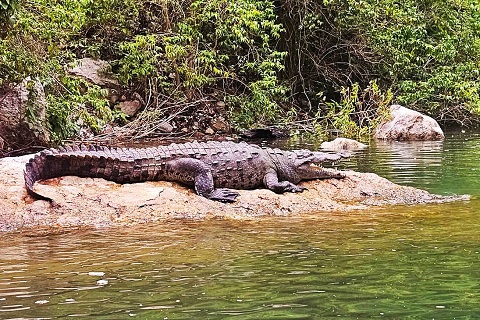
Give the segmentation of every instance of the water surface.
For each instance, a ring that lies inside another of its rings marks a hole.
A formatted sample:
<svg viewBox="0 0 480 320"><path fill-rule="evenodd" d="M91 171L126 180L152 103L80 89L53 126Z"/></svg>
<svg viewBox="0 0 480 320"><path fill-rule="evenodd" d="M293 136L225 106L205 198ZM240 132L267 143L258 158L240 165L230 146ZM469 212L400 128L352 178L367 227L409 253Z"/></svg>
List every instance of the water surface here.
<svg viewBox="0 0 480 320"><path fill-rule="evenodd" d="M400 319L480 319L480 245L479 166L480 135L455 133L442 143L410 143L376 144L343 164L344 168L376 172L398 183L419 187L441 194L473 194L472 201L435 205L399 206L345 213L324 213L299 217L269 217L256 221L178 221L134 227L93 230L73 230L50 235L33 231L0 234L0 319L69 319L73 318L112 319L358 319L377 318Z"/></svg>

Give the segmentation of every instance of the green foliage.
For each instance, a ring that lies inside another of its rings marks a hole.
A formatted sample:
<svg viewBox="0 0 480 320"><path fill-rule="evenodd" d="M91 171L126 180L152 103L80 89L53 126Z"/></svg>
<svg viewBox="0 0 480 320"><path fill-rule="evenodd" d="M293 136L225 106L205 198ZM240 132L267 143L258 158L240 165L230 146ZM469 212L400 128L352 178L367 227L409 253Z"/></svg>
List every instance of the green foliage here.
<svg viewBox="0 0 480 320"><path fill-rule="evenodd" d="M327 129L331 129L340 130L343 136L355 138L364 137L370 135L372 131L380 122L388 117L389 111L389 107L393 97L392 91L388 90L384 93L380 89L375 81L372 81L367 88L361 90L358 84L354 84L349 88L342 88L341 93L342 96L340 102L331 102L327 104L330 108L327 117Z"/></svg>
<svg viewBox="0 0 480 320"><path fill-rule="evenodd" d="M386 80L390 82L398 93L397 99L400 103L416 107L439 118L445 110L458 105L463 105L472 112L476 113L480 111L478 102L479 98L478 76L480 64L480 2L473 0L444 0L402 1L386 0L378 1L369 0L360 2L348 1L349 10L345 10L345 2L340 5L340 1L331 1L340 11L338 22L346 28L355 29L382 58L378 70Z"/></svg>
<svg viewBox="0 0 480 320"><path fill-rule="evenodd" d="M121 0L105 0L101 1L85 0L56 0L52 1L40 0L24 1L17 9L17 20L0 41L0 85L20 81L28 76L38 77L43 80L49 103L47 115L51 132L55 142L76 136L81 127L88 128L94 132L100 132L105 124L116 119L122 122L122 114L111 111L106 95L106 91L80 80L71 78L64 74L63 66L77 57L88 54L95 56L106 55L120 55L110 48L117 48L116 40L123 39L137 31L138 25L139 8L142 4L137 1Z"/></svg>
<svg viewBox="0 0 480 320"><path fill-rule="evenodd" d="M391 100L429 113L438 119L464 122L465 117L480 116L480 3L476 0L361 0L296 0L280 1L238 0L164 0L158 1L136 0L27 0L0 0L0 85L17 82L29 76L40 78L45 85L50 105L47 115L56 140L64 139L76 134L83 125L98 133L108 122L123 116L111 111L104 92L99 88L65 75L64 66L78 58L97 57L110 61L114 72L127 92L136 92L151 97L149 104L161 108L163 99L171 103L213 100L226 100L230 119L236 128L299 120L310 121L316 129L339 129L349 136L368 134L383 115Z"/></svg>
<svg viewBox="0 0 480 320"><path fill-rule="evenodd" d="M147 78L154 76L157 72L157 64L159 64L160 58L160 49L156 44L156 39L155 35L137 35L133 41L124 42L120 44L119 48L123 56L119 63L118 75L121 82L126 85L130 84L134 81L139 82L145 85L147 82Z"/></svg>
<svg viewBox="0 0 480 320"><path fill-rule="evenodd" d="M279 38L282 27L276 21L273 2L248 0L235 1L215 0L196 0L191 3L189 17L179 23L174 34L164 38L165 48L165 57L171 62L178 86L180 82L186 89L200 89L222 82L226 101L230 100L235 108L233 112L239 124L248 126L254 123L273 121L278 115L277 98L284 99L286 88L279 86L278 72L283 69L283 59L286 53L275 50L275 41Z"/></svg>
<svg viewBox="0 0 480 320"><path fill-rule="evenodd" d="M19 5L18 0L0 0L0 26L1 26L5 27L8 23L13 22L13 16Z"/></svg>
<svg viewBox="0 0 480 320"><path fill-rule="evenodd" d="M97 86L80 79L63 76L60 81L62 90L60 92L50 93L47 97L49 104L47 111L47 116L49 120L54 141L58 142L77 134L81 126L89 128L94 133L99 133L107 123L113 121L115 115L110 108L107 97L108 91Z"/></svg>
<svg viewBox="0 0 480 320"><path fill-rule="evenodd" d="M287 88L278 84L276 76L270 76L252 83L249 86L251 91L247 94L230 95L226 97L226 101L232 106L230 116L233 123L237 128L250 127L267 123L272 123L280 117L283 113L278 104L279 101L285 100L285 96Z"/></svg>

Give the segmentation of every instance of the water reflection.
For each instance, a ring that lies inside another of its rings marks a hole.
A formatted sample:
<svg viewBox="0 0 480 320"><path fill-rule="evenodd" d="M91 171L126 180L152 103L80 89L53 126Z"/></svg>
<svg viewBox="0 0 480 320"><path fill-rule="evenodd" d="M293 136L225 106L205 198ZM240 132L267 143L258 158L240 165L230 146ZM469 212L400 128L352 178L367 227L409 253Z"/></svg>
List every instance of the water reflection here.
<svg viewBox="0 0 480 320"><path fill-rule="evenodd" d="M402 169L421 168L427 166L441 166L443 157L444 145L444 141L420 141L398 142L376 141L374 145L375 152L381 152L386 159L387 157L386 165L391 167L394 170Z"/></svg>

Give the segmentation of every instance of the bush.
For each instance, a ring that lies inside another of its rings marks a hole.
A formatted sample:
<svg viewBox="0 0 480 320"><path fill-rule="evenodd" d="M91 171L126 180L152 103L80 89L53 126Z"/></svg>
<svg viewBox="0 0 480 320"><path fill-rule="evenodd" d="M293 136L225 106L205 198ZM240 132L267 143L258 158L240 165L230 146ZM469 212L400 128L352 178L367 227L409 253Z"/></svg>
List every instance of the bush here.
<svg viewBox="0 0 480 320"><path fill-rule="evenodd" d="M171 63L177 84L190 91L190 97L197 91L203 91L213 86L222 97L221 98L231 102L232 111L239 126L248 126L257 123L272 122L279 117L278 99L285 99L286 89L281 85L277 75L283 68L283 59L286 53L275 50L275 44L283 29L276 21L273 1L242 0L233 2L222 0L195 0L190 5L189 17L178 23L173 36L164 37L165 56Z"/></svg>
<svg viewBox="0 0 480 320"><path fill-rule="evenodd" d="M60 90L50 92L47 96L49 103L47 114L50 124L50 129L52 133L52 137L55 142L59 142L79 134L80 128L88 128L94 133L100 133L106 124L112 122L115 117L114 112L110 109L107 97L109 91L80 79L72 78L65 75L58 80L61 82Z"/></svg>
<svg viewBox="0 0 480 320"><path fill-rule="evenodd" d="M41 78L52 104L49 114L51 128L57 139L64 139L76 133L81 122L96 132L115 117L100 89L84 83L78 83L64 74L63 66L77 58L98 57L110 61L114 71L127 92L145 93L150 111L163 113L163 107L191 105L190 112L206 101L225 100L229 108L228 114L235 127L249 127L268 124L300 122L302 127L341 128L347 135L367 134L382 115L384 105L392 101L413 107L444 121L454 121L464 124L473 119L480 119L480 88L478 84L480 52L480 4L475 0L409 0L401 2L393 0L301 0L269 1L251 0L228 1L224 0L155 1L137 0L32 0L21 2L14 0L0 1L0 85L17 82L28 76Z"/></svg>
<svg viewBox="0 0 480 320"><path fill-rule="evenodd" d="M440 0L406 1L400 2L392 0L374 1L350 2L351 10L343 8L339 24L355 28L367 39L368 45L382 57L376 68L381 75L385 83L390 83L397 94L396 100L400 103L415 107L440 119L444 113L458 105L462 105L472 113L480 114L478 77L480 62L480 4L473 0L448 1Z"/></svg>
<svg viewBox="0 0 480 320"><path fill-rule="evenodd" d="M351 88L342 88L341 93L341 100L338 102L331 102L327 104L330 108L326 118L327 125L326 126L327 130L340 130L343 136L355 138L364 138L369 136L379 123L389 117L389 109L393 96L391 91L382 92L374 80L365 89L361 90L358 84L354 84Z"/></svg>

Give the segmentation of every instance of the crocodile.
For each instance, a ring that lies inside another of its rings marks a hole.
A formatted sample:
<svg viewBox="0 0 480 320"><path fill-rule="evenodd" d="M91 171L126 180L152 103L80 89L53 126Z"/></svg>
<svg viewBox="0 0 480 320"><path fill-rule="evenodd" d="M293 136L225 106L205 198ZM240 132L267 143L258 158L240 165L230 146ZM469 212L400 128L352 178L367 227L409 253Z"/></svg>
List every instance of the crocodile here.
<svg viewBox="0 0 480 320"><path fill-rule="evenodd" d="M343 154L316 152L304 149L300 150L286 151L275 148L264 148L254 144L210 141L211 142L192 142L147 148L120 148L79 144L41 151L31 158L26 165L24 172L25 184L28 194L34 198L54 202L51 198L36 192L33 187L36 181L62 176L72 175L82 177L102 178L119 183L130 183L159 180L177 182L194 187L197 194L209 199L224 202L234 202L239 195L234 189L244 189L267 188L277 193L292 192L301 192L307 189L297 185L301 180L336 178L345 178L340 171L323 169L319 164L326 162L333 162L342 158Z"/></svg>

